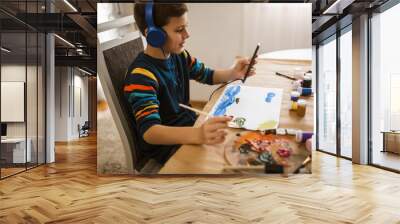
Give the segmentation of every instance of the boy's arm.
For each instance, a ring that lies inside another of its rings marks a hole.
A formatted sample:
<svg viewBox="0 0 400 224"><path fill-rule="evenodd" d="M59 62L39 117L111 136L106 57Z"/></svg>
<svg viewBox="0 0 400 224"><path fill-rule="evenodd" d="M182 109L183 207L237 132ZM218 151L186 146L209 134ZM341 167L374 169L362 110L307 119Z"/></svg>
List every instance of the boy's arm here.
<svg viewBox="0 0 400 224"><path fill-rule="evenodd" d="M150 144L157 145L164 145L185 144L202 144L202 139L201 132L200 128L188 127L177 127L161 125L153 125L145 132L143 137L146 142Z"/></svg>
<svg viewBox="0 0 400 224"><path fill-rule="evenodd" d="M225 139L226 133L224 129L227 128L227 122L232 119L229 117L214 117L209 119L200 127L174 127L162 125L153 125L144 133L143 137L146 142L150 144L159 145L188 144L217 144L222 143Z"/></svg>
<svg viewBox="0 0 400 224"><path fill-rule="evenodd" d="M161 124L161 119L158 111L160 102L158 100L157 94L159 86L158 85L158 80L154 74L150 71L144 68L134 68L133 70L128 72L125 79L124 86L124 94L126 99L129 103L135 120L135 124L139 135L142 136L150 127L154 125Z"/></svg>
<svg viewBox="0 0 400 224"><path fill-rule="evenodd" d="M243 79L248 67L250 60L246 58L238 58L234 63L229 69L221 69L215 70L211 69L204 65L204 63L189 54L189 52L185 50L183 53L183 55L187 61L189 69L190 78L195 80L201 83L212 85L213 84L218 84L228 82L232 80L239 79ZM254 65L247 76L251 76L255 74L255 70ZM257 58L254 63L255 65L257 62Z"/></svg>
<svg viewBox="0 0 400 224"><path fill-rule="evenodd" d="M221 70L216 70L214 71L213 84L218 84L228 82L235 79L233 77L233 73L232 69L219 69Z"/></svg>
<svg viewBox="0 0 400 224"><path fill-rule="evenodd" d="M246 58L240 58L235 61L235 63L228 69L224 69L216 70L214 71L213 80L213 84L217 84L224 83L234 80L239 79L243 79L247 70L250 60ZM253 66L248 75L249 76L251 76L255 74L255 69ZM254 62L257 63L257 60Z"/></svg>

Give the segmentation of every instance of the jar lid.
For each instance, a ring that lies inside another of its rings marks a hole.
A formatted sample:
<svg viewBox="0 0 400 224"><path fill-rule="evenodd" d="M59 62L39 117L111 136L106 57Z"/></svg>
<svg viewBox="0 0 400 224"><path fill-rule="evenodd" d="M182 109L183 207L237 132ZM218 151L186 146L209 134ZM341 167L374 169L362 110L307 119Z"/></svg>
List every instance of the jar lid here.
<svg viewBox="0 0 400 224"><path fill-rule="evenodd" d="M291 94L291 96L295 97L299 97L300 95L301 94L297 91L292 91Z"/></svg>
<svg viewBox="0 0 400 224"><path fill-rule="evenodd" d="M297 103L299 104L297 105L304 105L304 106L308 103L303 99L299 99Z"/></svg>

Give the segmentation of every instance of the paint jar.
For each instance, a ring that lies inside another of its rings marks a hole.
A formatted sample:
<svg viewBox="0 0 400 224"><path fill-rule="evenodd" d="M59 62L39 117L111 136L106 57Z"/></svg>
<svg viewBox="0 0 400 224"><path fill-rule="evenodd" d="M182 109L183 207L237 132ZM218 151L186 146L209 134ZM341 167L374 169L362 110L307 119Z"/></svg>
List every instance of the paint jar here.
<svg viewBox="0 0 400 224"><path fill-rule="evenodd" d="M301 96L310 96L312 93L312 88L298 87L298 92L300 92Z"/></svg>
<svg viewBox="0 0 400 224"><path fill-rule="evenodd" d="M313 134L313 132L308 132L300 130L297 130L296 133L296 140L297 142L301 142L303 143L307 141L308 139L312 138Z"/></svg>
<svg viewBox="0 0 400 224"><path fill-rule="evenodd" d="M301 117L304 117L306 113L306 104L307 104L305 100L301 99L300 98L297 102L297 115Z"/></svg>
<svg viewBox="0 0 400 224"><path fill-rule="evenodd" d="M286 129L287 134L290 135L296 135L297 130L295 129Z"/></svg>
<svg viewBox="0 0 400 224"><path fill-rule="evenodd" d="M301 86L304 88L311 88L312 82L311 76L307 75L304 77L304 79Z"/></svg>
<svg viewBox="0 0 400 224"><path fill-rule="evenodd" d="M300 95L301 94L297 91L292 91L291 94L291 99L290 97L291 101L297 101L299 99Z"/></svg>
<svg viewBox="0 0 400 224"><path fill-rule="evenodd" d="M276 129L276 134L279 135L286 135L286 129L281 128L277 128L279 129Z"/></svg>
<svg viewBox="0 0 400 224"><path fill-rule="evenodd" d="M294 110L293 111L297 110L298 106L298 105L297 101L291 101L291 105L290 110Z"/></svg>
<svg viewBox="0 0 400 224"><path fill-rule="evenodd" d="M297 81L293 81L292 84L292 90L293 90L297 91L300 86L301 86L302 80L295 80Z"/></svg>

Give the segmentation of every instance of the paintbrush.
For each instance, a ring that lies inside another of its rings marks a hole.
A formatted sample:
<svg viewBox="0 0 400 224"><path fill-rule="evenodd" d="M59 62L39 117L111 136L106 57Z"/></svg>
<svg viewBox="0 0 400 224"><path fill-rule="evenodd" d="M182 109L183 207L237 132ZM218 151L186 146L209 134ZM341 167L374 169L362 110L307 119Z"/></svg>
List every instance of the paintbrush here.
<svg viewBox="0 0 400 224"><path fill-rule="evenodd" d="M223 169L228 171L229 170L245 171L248 170L264 170L264 165L256 165L254 166L224 166Z"/></svg>
<svg viewBox="0 0 400 224"><path fill-rule="evenodd" d="M277 72L275 72L276 75L284 77L291 80L295 80L297 79L289 75L284 74Z"/></svg>
<svg viewBox="0 0 400 224"><path fill-rule="evenodd" d="M199 110L183 104L179 104L180 107L190 110L196 113L201 114L207 117L210 116L209 113Z"/></svg>
<svg viewBox="0 0 400 224"><path fill-rule="evenodd" d="M183 104L179 104L180 107L187 109L199 114L206 116L206 119L210 118L208 117L213 117L213 116L206 112L199 110ZM235 126L236 124L234 122L230 121L227 123L231 126ZM233 120L233 116L229 116L232 118Z"/></svg>

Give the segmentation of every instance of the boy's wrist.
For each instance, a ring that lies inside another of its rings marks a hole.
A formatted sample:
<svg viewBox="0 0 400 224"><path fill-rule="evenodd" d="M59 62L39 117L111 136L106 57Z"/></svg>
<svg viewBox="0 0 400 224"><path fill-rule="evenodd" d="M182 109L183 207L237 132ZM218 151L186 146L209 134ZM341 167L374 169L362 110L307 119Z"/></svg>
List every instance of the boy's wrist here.
<svg viewBox="0 0 400 224"><path fill-rule="evenodd" d="M203 132L202 127L196 127L195 130L195 134L196 132L195 137L196 135L195 140L195 144L203 144L204 142L204 136Z"/></svg>
<svg viewBox="0 0 400 224"><path fill-rule="evenodd" d="M230 81L231 81L236 79L236 75L235 70L234 68L230 68L229 70L230 78L229 77Z"/></svg>

